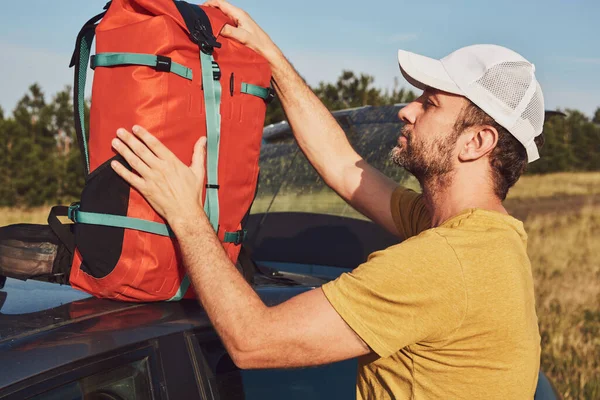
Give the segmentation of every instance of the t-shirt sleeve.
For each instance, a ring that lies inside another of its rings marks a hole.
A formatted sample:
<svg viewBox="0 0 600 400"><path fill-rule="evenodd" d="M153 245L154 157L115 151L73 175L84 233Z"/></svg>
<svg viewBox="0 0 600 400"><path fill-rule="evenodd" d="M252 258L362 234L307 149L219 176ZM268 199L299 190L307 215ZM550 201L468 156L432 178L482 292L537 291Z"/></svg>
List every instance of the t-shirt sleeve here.
<svg viewBox="0 0 600 400"><path fill-rule="evenodd" d="M423 195L401 186L399 186L393 193L391 201L391 209L393 218L395 225L404 240L417 235L431 227L431 216L429 211L426 206Z"/></svg>
<svg viewBox="0 0 600 400"><path fill-rule="evenodd" d="M329 302L350 327L381 357L388 357L406 346L420 342L436 341L444 338L460 326L466 311L466 293L461 267L451 247L436 233L428 231L419 236L382 251L372 254L368 261L349 273L344 274L334 281L325 284L322 288Z"/></svg>

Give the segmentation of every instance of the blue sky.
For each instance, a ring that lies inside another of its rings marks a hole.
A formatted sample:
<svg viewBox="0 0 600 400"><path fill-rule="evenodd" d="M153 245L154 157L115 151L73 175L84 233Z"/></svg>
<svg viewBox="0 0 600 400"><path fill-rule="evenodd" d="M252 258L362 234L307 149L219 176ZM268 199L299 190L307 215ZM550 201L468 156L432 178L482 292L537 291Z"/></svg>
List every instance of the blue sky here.
<svg viewBox="0 0 600 400"><path fill-rule="evenodd" d="M392 88L397 78L400 86L410 86L401 78L396 61L396 50L400 48L439 58L462 46L478 43L493 43L509 47L522 54L536 65L538 78L545 94L547 108L577 108L590 116L600 103L600 0L574 0L516 1L510 0L414 1L338 1L240 0L233 3L245 9L262 25L310 84L315 85L320 81L335 81L343 68L375 75L377 87ZM39 82L50 100L52 95L72 81L72 71L67 68L76 35L83 23L102 9L106 0L59 0L51 3L40 0L29 0L25 2L6 2L0 15L0 105L9 113L32 82Z"/></svg>

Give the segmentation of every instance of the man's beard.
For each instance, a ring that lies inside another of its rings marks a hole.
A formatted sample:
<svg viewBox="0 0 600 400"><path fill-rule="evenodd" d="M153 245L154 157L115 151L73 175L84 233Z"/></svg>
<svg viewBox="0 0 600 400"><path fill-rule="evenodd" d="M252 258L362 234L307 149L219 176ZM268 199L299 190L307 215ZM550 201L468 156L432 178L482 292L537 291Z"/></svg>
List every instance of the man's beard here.
<svg viewBox="0 0 600 400"><path fill-rule="evenodd" d="M436 139L431 143L421 142L413 142L413 137L411 129L407 126L402 127L401 134L407 139L404 146L399 145L394 148L391 153L391 159L394 163L403 168L415 176L423 188L435 185L436 187L443 184L448 184L453 170L452 161L452 156L455 145L459 135L454 134L444 137Z"/></svg>

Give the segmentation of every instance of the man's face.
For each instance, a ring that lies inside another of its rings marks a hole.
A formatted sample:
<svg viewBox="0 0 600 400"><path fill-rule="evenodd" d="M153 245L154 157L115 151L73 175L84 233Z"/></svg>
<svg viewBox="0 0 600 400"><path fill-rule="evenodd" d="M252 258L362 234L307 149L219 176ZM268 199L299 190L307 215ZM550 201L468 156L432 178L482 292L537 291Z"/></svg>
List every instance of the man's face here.
<svg viewBox="0 0 600 400"><path fill-rule="evenodd" d="M442 178L451 173L454 169L458 153L457 142L460 132L455 132L455 123L467 101L464 97L450 94L432 89L428 89L417 100L400 110L399 118L406 123L401 132L397 145L392 151L391 157L396 164L404 168L414 175L422 185L436 178Z"/></svg>

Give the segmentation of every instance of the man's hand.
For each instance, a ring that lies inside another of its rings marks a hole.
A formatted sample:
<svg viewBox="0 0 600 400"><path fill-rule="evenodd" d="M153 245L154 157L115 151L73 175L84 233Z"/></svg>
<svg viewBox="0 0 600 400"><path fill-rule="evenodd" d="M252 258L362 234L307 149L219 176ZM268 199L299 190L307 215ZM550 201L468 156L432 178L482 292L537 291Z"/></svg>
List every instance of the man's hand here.
<svg viewBox="0 0 600 400"><path fill-rule="evenodd" d="M117 131L117 136L112 143L113 147L129 164L137 173L131 172L118 162L114 160L111 165L115 172L141 193L154 209L158 213L172 225L196 215L197 216L205 215L202 206L202 198L205 174L206 137L200 138L194 148L194 153L191 166L186 166L165 146L155 137L143 128L135 125L132 130L133 134L122 128Z"/></svg>
<svg viewBox="0 0 600 400"><path fill-rule="evenodd" d="M208 0L204 5L220 9L224 13L236 23L237 26L225 25L221 32L221 35L238 41L247 46L270 61L275 57L280 54L280 51L271 39L249 15L244 11L232 5L224 0Z"/></svg>

